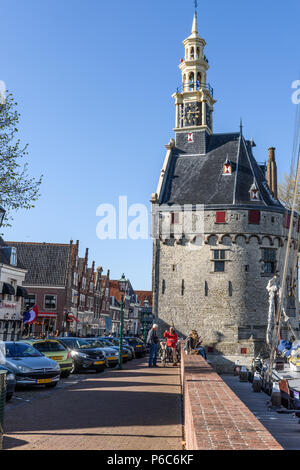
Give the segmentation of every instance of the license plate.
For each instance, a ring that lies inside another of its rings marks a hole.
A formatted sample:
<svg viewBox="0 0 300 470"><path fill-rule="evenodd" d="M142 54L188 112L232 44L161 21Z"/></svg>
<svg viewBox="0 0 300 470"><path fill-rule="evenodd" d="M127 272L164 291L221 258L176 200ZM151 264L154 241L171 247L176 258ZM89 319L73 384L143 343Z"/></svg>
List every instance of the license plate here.
<svg viewBox="0 0 300 470"><path fill-rule="evenodd" d="M37 382L39 384L44 384L51 383L52 381L52 379L50 378L48 379L38 379Z"/></svg>
<svg viewBox="0 0 300 470"><path fill-rule="evenodd" d="M97 365L104 364L104 361L98 361L94 362L94 365Z"/></svg>
<svg viewBox="0 0 300 470"><path fill-rule="evenodd" d="M118 358L112 357L107 357L108 360L115 360Z"/></svg>
<svg viewBox="0 0 300 470"><path fill-rule="evenodd" d="M143 347L140 345L135 346L138 348Z"/></svg>
<svg viewBox="0 0 300 470"><path fill-rule="evenodd" d="M55 357L51 357L51 359L56 361L61 360L64 358L61 356L53 356Z"/></svg>

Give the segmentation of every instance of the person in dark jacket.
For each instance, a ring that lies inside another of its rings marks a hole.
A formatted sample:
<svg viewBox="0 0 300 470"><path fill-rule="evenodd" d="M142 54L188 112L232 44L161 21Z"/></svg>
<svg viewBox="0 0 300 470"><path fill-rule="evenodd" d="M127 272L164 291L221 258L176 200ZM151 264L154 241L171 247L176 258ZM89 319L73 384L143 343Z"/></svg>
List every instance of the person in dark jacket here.
<svg viewBox="0 0 300 470"><path fill-rule="evenodd" d="M159 339L157 334L158 326L157 324L154 324L150 330L149 330L147 338L147 345L149 345L149 367L158 367L156 363L157 361L157 356Z"/></svg>

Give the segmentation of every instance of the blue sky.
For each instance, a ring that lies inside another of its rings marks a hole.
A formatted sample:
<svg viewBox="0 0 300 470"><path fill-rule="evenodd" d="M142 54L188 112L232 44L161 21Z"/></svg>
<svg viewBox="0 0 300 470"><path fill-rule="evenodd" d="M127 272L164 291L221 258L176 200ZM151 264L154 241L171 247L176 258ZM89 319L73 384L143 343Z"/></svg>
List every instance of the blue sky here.
<svg viewBox="0 0 300 470"><path fill-rule="evenodd" d="M184 54L182 42L190 33L193 14L193 0L133 0L108 2L101 0L12 0L8 2L0 0L1 22L0 36L1 46L0 77L17 99L21 115L20 136L22 142L29 143L29 162L31 175L44 174L41 197L34 210L16 212L13 228L4 230L6 240L61 242L79 239L82 256L86 246L90 248L90 258L105 269L110 268L112 278L119 278L124 271L136 289L151 289L152 240L99 240L96 236L96 209L101 202L117 205L119 195L128 195L128 204L147 203L150 212L150 196L156 189L159 174L165 154L164 144L172 137L175 118L172 94L180 83L179 61ZM214 116L215 132L237 131L242 115L246 137L253 137L257 145L255 155L259 162L266 160L268 146L276 146L279 174L289 170L294 131L295 107L291 101L291 84L300 74L299 24L300 0L290 0L285 3L268 0L260 1L212 0L198 3L199 33L207 42L206 52L210 65L208 79L214 88L217 101Z"/></svg>

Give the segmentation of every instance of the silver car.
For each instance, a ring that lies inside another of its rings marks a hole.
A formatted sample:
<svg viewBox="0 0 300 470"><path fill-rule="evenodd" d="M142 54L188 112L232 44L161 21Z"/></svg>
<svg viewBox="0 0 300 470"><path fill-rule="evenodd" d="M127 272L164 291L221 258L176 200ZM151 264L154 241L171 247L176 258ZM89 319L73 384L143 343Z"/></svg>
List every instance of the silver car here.
<svg viewBox="0 0 300 470"><path fill-rule="evenodd" d="M55 387L60 379L60 368L59 364L45 356L32 346L28 344L20 342L5 342L6 358L5 366L9 368L15 375L17 387L19 385L44 385L47 387Z"/></svg>

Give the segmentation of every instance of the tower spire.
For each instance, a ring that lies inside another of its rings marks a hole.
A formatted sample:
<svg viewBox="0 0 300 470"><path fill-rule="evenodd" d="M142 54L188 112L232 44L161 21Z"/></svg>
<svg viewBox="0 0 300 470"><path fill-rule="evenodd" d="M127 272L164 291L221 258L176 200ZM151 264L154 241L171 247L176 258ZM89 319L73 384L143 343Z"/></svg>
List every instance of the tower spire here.
<svg viewBox="0 0 300 470"><path fill-rule="evenodd" d="M195 5L195 9L193 21L192 30L192 35L194 32L197 36L198 35L198 31L197 16L198 0L194 0Z"/></svg>

